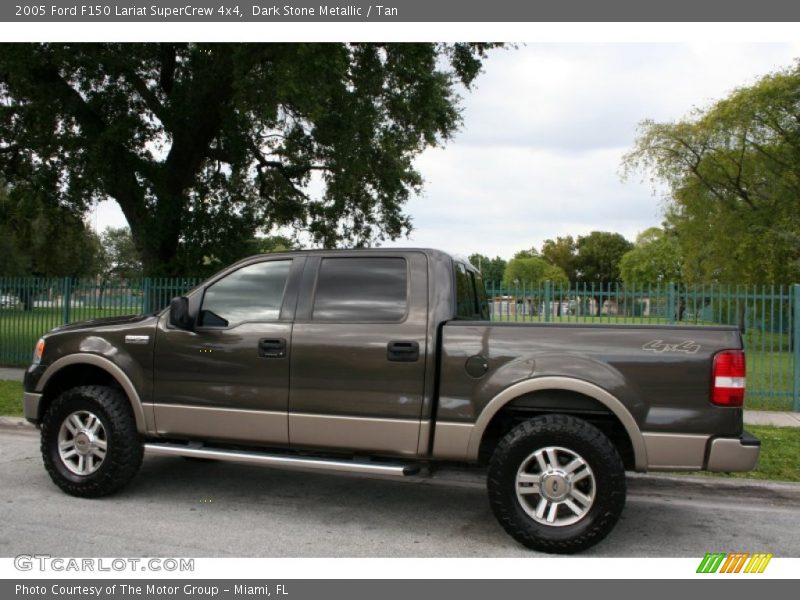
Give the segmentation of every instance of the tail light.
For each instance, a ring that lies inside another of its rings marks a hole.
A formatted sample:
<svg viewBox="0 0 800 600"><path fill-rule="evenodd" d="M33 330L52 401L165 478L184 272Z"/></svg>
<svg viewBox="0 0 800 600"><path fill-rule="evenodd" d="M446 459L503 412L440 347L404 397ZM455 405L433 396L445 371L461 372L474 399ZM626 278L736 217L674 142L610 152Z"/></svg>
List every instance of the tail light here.
<svg viewBox="0 0 800 600"><path fill-rule="evenodd" d="M744 405L746 368L745 364L745 353L741 350L726 350L715 355L713 366L711 394L711 401L714 405L729 407L740 407Z"/></svg>

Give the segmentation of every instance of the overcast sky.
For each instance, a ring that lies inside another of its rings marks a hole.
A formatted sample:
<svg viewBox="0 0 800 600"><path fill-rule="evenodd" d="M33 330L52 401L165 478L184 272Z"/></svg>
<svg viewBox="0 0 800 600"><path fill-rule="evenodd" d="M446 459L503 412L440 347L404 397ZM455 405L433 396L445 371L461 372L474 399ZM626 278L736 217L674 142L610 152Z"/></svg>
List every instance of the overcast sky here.
<svg viewBox="0 0 800 600"><path fill-rule="evenodd" d="M674 120L686 115L694 106L705 106L739 86L753 83L761 75L791 65L800 55L800 44L532 44L491 52L473 90L463 96L463 130L444 148L427 150L416 162L426 181L423 194L406 205L415 227L410 237L388 245L431 246L466 255L476 252L508 258L521 248L539 247L545 239L567 234L580 235L595 230L616 231L633 240L638 232L661 222L661 198L654 196L649 183L619 180L620 160L635 138L637 124L643 119ZM96 229L126 224L117 204L105 201L96 209L91 222Z"/></svg>

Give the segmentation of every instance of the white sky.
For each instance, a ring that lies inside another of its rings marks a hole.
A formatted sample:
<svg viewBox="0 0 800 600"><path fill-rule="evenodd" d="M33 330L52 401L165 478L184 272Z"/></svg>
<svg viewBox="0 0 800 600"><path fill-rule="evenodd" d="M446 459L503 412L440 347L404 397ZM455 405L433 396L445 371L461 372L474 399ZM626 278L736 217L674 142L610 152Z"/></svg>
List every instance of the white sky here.
<svg viewBox="0 0 800 600"><path fill-rule="evenodd" d="M508 258L518 250L540 245L545 239L567 234L580 235L594 230L617 231L633 241L637 232L661 222L661 199L654 196L649 183L640 183L638 178L622 183L618 174L622 155L632 146L638 122L649 117L659 121L679 119L695 106L705 106L738 86L751 84L761 75L788 66L800 55L800 44L776 43L730 44L644 43L546 43L521 45L514 49L492 51L472 92L463 96L463 130L445 147L426 151L416 162L426 182L423 194L407 203L406 210L413 218L414 230L409 238L385 245L431 246L465 255L475 252ZM116 202L102 202L90 219L96 229L126 224Z"/></svg>

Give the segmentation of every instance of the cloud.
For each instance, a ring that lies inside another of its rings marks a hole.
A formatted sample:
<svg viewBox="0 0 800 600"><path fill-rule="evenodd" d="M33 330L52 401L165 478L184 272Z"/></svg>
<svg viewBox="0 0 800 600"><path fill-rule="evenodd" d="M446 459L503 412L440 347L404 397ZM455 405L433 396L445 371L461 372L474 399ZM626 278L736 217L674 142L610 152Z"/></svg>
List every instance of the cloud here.
<svg viewBox="0 0 800 600"><path fill-rule="evenodd" d="M540 245L545 239L568 234L584 234L596 229L617 231L632 239L641 228L660 222L659 199L653 196L647 185L635 183L622 184L616 173L624 148L600 149L574 153L513 146L454 145L447 148L429 151L420 158L419 167L426 175L426 194L409 202L408 211L414 218L415 230L409 240L398 243L441 247L462 254L479 251L485 254L509 256L519 249Z"/></svg>
<svg viewBox="0 0 800 600"><path fill-rule="evenodd" d="M465 127L457 143L481 145L514 145L574 151L631 144L638 122L647 118L660 120L681 118L694 106L704 106L738 86L752 83L756 76L790 63L798 50L787 44L708 45L619 43L615 44L531 44L518 49L491 53L474 93L465 96Z"/></svg>

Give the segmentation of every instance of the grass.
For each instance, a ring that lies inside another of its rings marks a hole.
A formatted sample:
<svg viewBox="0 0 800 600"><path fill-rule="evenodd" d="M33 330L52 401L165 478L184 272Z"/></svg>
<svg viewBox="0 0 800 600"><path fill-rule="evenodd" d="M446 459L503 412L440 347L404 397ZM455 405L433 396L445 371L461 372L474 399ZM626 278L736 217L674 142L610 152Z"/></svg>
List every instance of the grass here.
<svg viewBox="0 0 800 600"><path fill-rule="evenodd" d="M744 473L715 473L699 472L705 475L712 476L780 481L800 482L800 428L783 428L764 426L747 426L748 430L759 438L762 443L760 460L758 467L755 471ZM0 380L0 415L9 416L23 416L22 400L23 391L21 382Z"/></svg>
<svg viewBox="0 0 800 600"><path fill-rule="evenodd" d="M23 390L21 382L0 380L0 415L5 416L23 416Z"/></svg>
<svg viewBox="0 0 800 600"><path fill-rule="evenodd" d="M776 410L781 411L792 410L793 398L793 354L789 352L761 352L751 347L746 353L747 367L747 391L745 403L746 408L757 410Z"/></svg>

